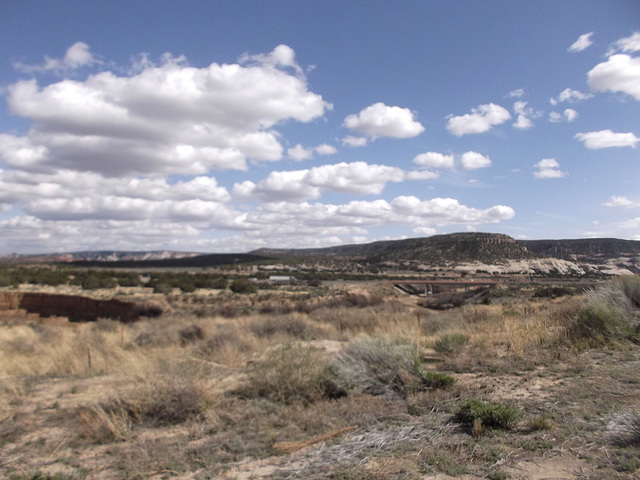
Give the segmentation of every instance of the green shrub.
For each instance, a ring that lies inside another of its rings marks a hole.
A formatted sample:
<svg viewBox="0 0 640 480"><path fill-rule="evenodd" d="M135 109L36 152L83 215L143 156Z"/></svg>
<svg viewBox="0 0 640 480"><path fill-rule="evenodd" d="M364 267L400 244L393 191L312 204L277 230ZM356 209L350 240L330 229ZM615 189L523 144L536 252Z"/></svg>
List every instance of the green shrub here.
<svg viewBox="0 0 640 480"><path fill-rule="evenodd" d="M635 275L631 276L623 276L617 279L615 283L629 301L632 307L640 309L640 275Z"/></svg>
<svg viewBox="0 0 640 480"><path fill-rule="evenodd" d="M453 333L444 335L438 339L435 343L433 347L437 352L442 353L448 354L455 353L459 353L464 348L468 341L468 336L464 334L460 333Z"/></svg>
<svg viewBox="0 0 640 480"><path fill-rule="evenodd" d="M590 344L602 344L611 341L621 339L633 333L633 329L623 309L618 306L601 302L597 299L592 298L587 300L584 306L578 311L575 323L569 331L569 337L573 340L583 340Z"/></svg>
<svg viewBox="0 0 640 480"><path fill-rule="evenodd" d="M476 399L469 399L464 402L456 414L455 419L458 423L466 424L475 429L480 425L484 427L492 427L507 430L511 429L516 425L519 416L517 411L508 406L494 403L486 403Z"/></svg>
<svg viewBox="0 0 640 480"><path fill-rule="evenodd" d="M245 294L256 293L257 289L255 285L248 280L244 278L235 278L229 287L232 292L237 293Z"/></svg>
<svg viewBox="0 0 640 480"><path fill-rule="evenodd" d="M430 388L435 389L446 389L451 387L455 382L455 378L449 375L443 373L435 372L424 372L423 376L425 384Z"/></svg>

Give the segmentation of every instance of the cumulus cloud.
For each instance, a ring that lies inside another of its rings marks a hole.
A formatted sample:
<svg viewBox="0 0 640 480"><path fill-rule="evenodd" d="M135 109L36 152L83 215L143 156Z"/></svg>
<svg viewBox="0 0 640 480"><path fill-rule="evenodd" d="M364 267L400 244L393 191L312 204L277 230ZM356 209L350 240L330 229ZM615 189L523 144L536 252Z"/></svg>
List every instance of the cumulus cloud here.
<svg viewBox="0 0 640 480"><path fill-rule="evenodd" d="M534 173L534 177L539 179L558 178L562 178L566 176L566 173L561 171L559 163L553 158L547 158L549 159L544 159L539 162L535 164L536 170Z"/></svg>
<svg viewBox="0 0 640 480"><path fill-rule="evenodd" d="M606 130L583 133L577 133L574 137L581 141L582 141L588 149L598 149L614 147L630 147L635 148L640 139L630 132L626 133L616 133L608 129Z"/></svg>
<svg viewBox="0 0 640 480"><path fill-rule="evenodd" d="M350 129L364 134L374 139L380 137L407 138L413 137L418 135L424 131L424 127L414 118L414 113L409 109L396 106L388 106L383 103L379 102L362 109L358 114L352 114L346 117L344 121L344 126Z"/></svg>
<svg viewBox="0 0 640 480"><path fill-rule="evenodd" d="M148 65L140 72L130 76L120 76L108 71L93 75L82 81L64 80L41 88L34 79L21 81L7 87L7 102L12 113L30 119L34 125L25 136L4 135L0 145L0 156L11 165L21 164L21 157L28 159L31 168L43 170L60 168L96 171L108 175L128 173L152 173L204 174L213 169L245 169L247 160L272 161L281 159L283 151L275 126L286 121L311 122L332 107L319 95L309 91L305 78L298 74L292 75L278 66L292 66L293 59L285 48L279 47L264 57L253 57L250 65L214 63L204 68L190 67L178 59L166 55L161 65Z"/></svg>
<svg viewBox="0 0 640 480"><path fill-rule="evenodd" d="M608 60L597 65L587 73L589 87L594 91L602 92L607 91L624 93L633 97L637 100L640 100L640 57L634 57L624 54L616 54L609 57Z"/></svg>
<svg viewBox="0 0 640 480"><path fill-rule="evenodd" d="M568 51L573 53L582 51L589 47L593 44L591 37L593 36L593 32L591 32L579 36L579 37L568 49Z"/></svg>
<svg viewBox="0 0 640 480"><path fill-rule="evenodd" d="M557 97L549 99L552 105L557 105L558 103L565 102L573 103L579 101L585 100L593 97L593 94L584 93L570 88L566 88Z"/></svg>
<svg viewBox="0 0 640 480"><path fill-rule="evenodd" d="M414 228L433 228L451 225L471 226L489 223L495 223L513 218L515 212L510 206L498 205L485 209L477 209L466 206L452 198L436 198L428 200L421 200L413 196L400 196L389 202L385 200L363 201L353 201L343 205L336 205L304 202L295 204L271 203L263 205L254 213L248 215L247 220L249 224L255 223L273 225L277 226L283 234L287 232L316 231L326 225L337 226L347 229L376 227L394 225L410 226Z"/></svg>
<svg viewBox="0 0 640 480"><path fill-rule="evenodd" d="M302 69L297 63L295 59L295 52L291 47L281 44L276 47L273 51L267 54L255 54L253 55L246 53L240 57L239 62L241 64L253 63L261 66L282 67L290 67L300 76L304 75Z"/></svg>
<svg viewBox="0 0 640 480"><path fill-rule="evenodd" d="M428 180L438 177L436 173L428 171L408 171L395 167L357 162L348 163L344 162L332 165L325 165L303 170L284 172L272 172L263 180L257 183L247 181L236 184L233 189L233 194L238 198L255 198L270 202L279 201L299 201L319 198L323 191L328 191L344 193L355 195L369 195L381 193L388 182L401 182L405 180Z"/></svg>
<svg viewBox="0 0 640 480"><path fill-rule="evenodd" d="M565 109L563 113L553 111L549 113L549 121L556 123L565 121L568 122L573 122L579 115L577 111L573 109Z"/></svg>
<svg viewBox="0 0 640 480"><path fill-rule="evenodd" d="M313 155L313 149L304 147L299 144L294 147L288 149L287 154L288 158L299 161L312 159Z"/></svg>
<svg viewBox="0 0 640 480"><path fill-rule="evenodd" d="M567 122L572 122L579 116L578 112L572 109L565 109L563 113L565 118Z"/></svg>
<svg viewBox="0 0 640 480"><path fill-rule="evenodd" d="M314 148L316 152L320 155L326 156L335 154L337 153L337 149L333 146L325 143L317 146Z"/></svg>
<svg viewBox="0 0 640 480"><path fill-rule="evenodd" d="M362 147L367 145L368 141L366 137L345 136L341 141L343 145L351 147Z"/></svg>
<svg viewBox="0 0 640 480"><path fill-rule="evenodd" d="M13 67L17 70L27 73L38 73L50 71L62 72L97 63L101 63L92 54L88 45L83 42L75 42L66 52L63 58L59 59L45 57L45 60L40 64L31 65L20 62L16 62Z"/></svg>
<svg viewBox="0 0 640 480"><path fill-rule="evenodd" d="M287 150L287 154L288 158L298 161L313 159L314 152L324 156L332 155L337 153L337 149L331 145L325 143L314 147L304 147L299 144Z"/></svg>
<svg viewBox="0 0 640 480"><path fill-rule="evenodd" d="M635 202L631 200L624 196L612 196L609 201L603 204L604 206L611 207L628 207L626 208L640 207L640 202Z"/></svg>
<svg viewBox="0 0 640 480"><path fill-rule="evenodd" d="M532 127L533 123L530 117L536 113L532 109L527 107L527 102L523 101L519 101L514 103L514 111L517 115L517 119L513 126L518 129L528 129Z"/></svg>
<svg viewBox="0 0 640 480"><path fill-rule="evenodd" d="M470 151L463 154L460 160L461 168L465 170L472 170L489 167L492 163L489 157L473 151Z"/></svg>
<svg viewBox="0 0 640 480"><path fill-rule="evenodd" d="M441 153L435 152L427 152L418 155L413 159L413 163L417 165L429 168L453 168L454 164L454 155L446 155Z"/></svg>
<svg viewBox="0 0 640 480"><path fill-rule="evenodd" d="M448 119L447 128L451 133L457 136L462 136L468 134L484 133L490 130L496 125L502 124L511 118L511 114L503 107L499 105L491 103L492 104L481 105L476 108L472 109L471 113L460 116L456 116L450 115L446 117Z"/></svg>

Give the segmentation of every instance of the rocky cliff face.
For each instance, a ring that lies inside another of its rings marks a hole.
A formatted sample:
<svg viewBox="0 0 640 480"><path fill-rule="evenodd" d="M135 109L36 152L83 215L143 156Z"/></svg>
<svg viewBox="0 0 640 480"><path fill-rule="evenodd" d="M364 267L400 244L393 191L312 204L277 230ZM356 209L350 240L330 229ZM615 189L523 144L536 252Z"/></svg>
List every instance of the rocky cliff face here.
<svg viewBox="0 0 640 480"><path fill-rule="evenodd" d="M100 318L109 318L128 323L137 320L141 313L141 307L134 303L117 300L99 300L81 296L26 292L0 292L0 311L23 310L29 313L37 314L43 317L67 317L71 322L94 321Z"/></svg>

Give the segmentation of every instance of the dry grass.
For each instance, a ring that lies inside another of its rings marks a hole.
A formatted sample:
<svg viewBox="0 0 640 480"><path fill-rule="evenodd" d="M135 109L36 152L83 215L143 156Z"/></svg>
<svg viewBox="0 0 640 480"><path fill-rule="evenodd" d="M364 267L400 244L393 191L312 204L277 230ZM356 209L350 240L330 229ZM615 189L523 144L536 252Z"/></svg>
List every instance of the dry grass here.
<svg viewBox="0 0 640 480"><path fill-rule="evenodd" d="M581 297L468 306L435 314L387 298L387 284L367 290L361 285L350 291L330 291L326 297L277 294L215 297L212 302L172 299L174 312L126 326L109 320L69 326L0 325L0 458L20 459L22 471L89 473L87 478L157 478L168 476L236 478L253 474L251 463L260 460L273 469L261 478L420 478L437 472L491 478L517 478L521 462L533 459L541 462L575 450L594 457L583 471L600 474L622 468L626 453L615 451L619 462L602 463L605 453L599 439L609 426L611 434L636 439L640 350L631 342L609 349L608 337L622 343L626 330L607 329L599 341L576 347L592 330L579 327L586 301ZM452 420L470 398L489 406L505 400L523 415L520 425L507 415L509 430L494 432L492 416L458 426ZM636 313L636 284L629 280L610 290L586 297L609 312ZM454 347L439 355L426 347L446 340ZM17 466L0 462L0 476L9 476ZM636 448L635 439L626 441L606 448ZM594 322L598 336L608 324ZM234 315L209 314L233 309Z"/></svg>

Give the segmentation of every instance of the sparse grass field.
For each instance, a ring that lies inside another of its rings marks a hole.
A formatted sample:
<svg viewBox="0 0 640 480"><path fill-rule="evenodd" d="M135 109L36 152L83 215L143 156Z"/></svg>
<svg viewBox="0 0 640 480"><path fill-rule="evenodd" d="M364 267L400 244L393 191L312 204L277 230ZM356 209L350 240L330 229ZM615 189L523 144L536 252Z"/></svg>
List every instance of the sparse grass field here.
<svg viewBox="0 0 640 480"><path fill-rule="evenodd" d="M638 344L640 277L629 277L610 282L582 296L535 296L435 312L411 304L384 285L374 283L342 285L340 290L310 287L303 291L212 295L185 295L169 298L174 311L129 325L102 319L94 323L63 325L0 323L0 478L14 479L158 479L163 478L346 479L532 479L555 478L608 479L638 478L640 465L640 348Z"/></svg>

